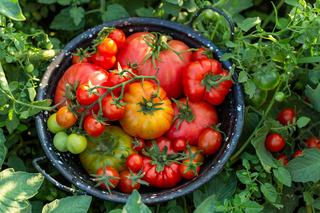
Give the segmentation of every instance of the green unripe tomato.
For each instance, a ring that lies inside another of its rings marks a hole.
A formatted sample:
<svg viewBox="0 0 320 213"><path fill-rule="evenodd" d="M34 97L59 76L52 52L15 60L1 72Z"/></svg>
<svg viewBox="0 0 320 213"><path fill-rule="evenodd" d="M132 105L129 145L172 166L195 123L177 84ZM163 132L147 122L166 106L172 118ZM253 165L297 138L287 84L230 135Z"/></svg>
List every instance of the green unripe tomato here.
<svg viewBox="0 0 320 213"><path fill-rule="evenodd" d="M33 72L34 68L34 65L31 63L30 63L25 66L25 70L29 73Z"/></svg>
<svg viewBox="0 0 320 213"><path fill-rule="evenodd" d="M267 91L262 90L258 88L257 87L255 93L252 98L249 99L252 104L256 107L258 107L262 106L265 102L267 98L267 93L268 95Z"/></svg>
<svg viewBox="0 0 320 213"><path fill-rule="evenodd" d="M275 95L275 100L278 102L283 102L285 98L285 94L282 92L277 92Z"/></svg>
<svg viewBox="0 0 320 213"><path fill-rule="evenodd" d="M87 141L86 137L75 133L73 133L69 135L67 139L67 147L68 151L72 153L73 154L79 154L85 150L87 146Z"/></svg>
<svg viewBox="0 0 320 213"><path fill-rule="evenodd" d="M254 81L257 86L258 87L262 90L272 90L276 88L280 81L280 76L277 70L272 70L273 69L263 72L257 72L254 77Z"/></svg>
<svg viewBox="0 0 320 213"><path fill-rule="evenodd" d="M53 45L50 41L46 43L45 46L45 47L47 50L51 50L53 47Z"/></svg>
<svg viewBox="0 0 320 213"><path fill-rule="evenodd" d="M47 126L50 132L55 133L57 133L64 130L64 128L59 125L56 120L56 113L55 113L53 114L52 114L49 118L47 122Z"/></svg>
<svg viewBox="0 0 320 213"><path fill-rule="evenodd" d="M67 141L68 135L64 132L59 132L54 136L53 141L54 146L58 151L62 152L64 152L68 151L67 146Z"/></svg>

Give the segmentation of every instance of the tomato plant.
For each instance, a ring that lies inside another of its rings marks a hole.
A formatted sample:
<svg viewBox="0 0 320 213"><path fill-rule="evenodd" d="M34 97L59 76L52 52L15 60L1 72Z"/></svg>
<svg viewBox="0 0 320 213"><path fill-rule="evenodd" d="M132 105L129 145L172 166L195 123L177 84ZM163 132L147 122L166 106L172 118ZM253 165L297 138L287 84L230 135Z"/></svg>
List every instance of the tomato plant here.
<svg viewBox="0 0 320 213"><path fill-rule="evenodd" d="M282 150L285 146L285 142L281 135L277 133L271 133L267 135L265 143L267 150L269 150L271 152L278 152Z"/></svg>
<svg viewBox="0 0 320 213"><path fill-rule="evenodd" d="M291 124L295 121L296 117L296 113L294 109L290 108L287 108L283 109L283 110L279 112L278 117L277 117L279 122L283 125L286 125Z"/></svg>
<svg viewBox="0 0 320 213"><path fill-rule="evenodd" d="M117 120L119 120L123 118L125 113L125 108L124 103L120 100L118 100L118 97L114 97L114 98L110 95L109 95L104 98L103 99L101 105L102 103L102 112L104 117L112 121Z"/></svg>
<svg viewBox="0 0 320 213"><path fill-rule="evenodd" d="M84 119L84 123L83 125L84 129L89 136L96 137L100 135L104 132L105 128L105 125L98 120L93 115L89 115Z"/></svg>
<svg viewBox="0 0 320 213"><path fill-rule="evenodd" d="M68 128L72 126L76 123L77 119L77 116L67 107L69 106L62 106L64 107L60 108L56 114L56 118L57 124L64 128Z"/></svg>
<svg viewBox="0 0 320 213"><path fill-rule="evenodd" d="M110 166L106 166L106 167L99 168L96 173L96 181L98 181L101 188L105 190L107 189L109 191L117 186L119 182L120 177L118 171L114 168Z"/></svg>

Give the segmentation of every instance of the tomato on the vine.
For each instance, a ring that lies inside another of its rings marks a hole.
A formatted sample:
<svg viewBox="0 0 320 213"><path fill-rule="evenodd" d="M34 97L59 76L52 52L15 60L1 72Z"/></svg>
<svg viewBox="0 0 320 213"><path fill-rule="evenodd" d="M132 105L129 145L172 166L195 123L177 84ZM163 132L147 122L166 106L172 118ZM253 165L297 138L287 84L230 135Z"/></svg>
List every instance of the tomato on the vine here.
<svg viewBox="0 0 320 213"><path fill-rule="evenodd" d="M286 108L282 110L279 113L277 118L279 122L283 125L293 124L293 121L294 123L296 117L296 113L294 109L292 108Z"/></svg>
<svg viewBox="0 0 320 213"><path fill-rule="evenodd" d="M223 140L222 136L220 132L214 129L210 128L205 128L201 133L199 137L198 145L199 149L203 151L203 154L207 155L211 155L216 153L220 148L222 144L222 140Z"/></svg>
<svg viewBox="0 0 320 213"><path fill-rule="evenodd" d="M134 154L129 155L126 161L126 164L127 168L134 172L138 172L142 169L143 163L143 157L141 155L137 154L134 153Z"/></svg>
<svg viewBox="0 0 320 213"><path fill-rule="evenodd" d="M85 117L83 125L85 131L89 136L96 137L100 135L104 132L105 128L105 125L99 121L92 115L89 115Z"/></svg>
<svg viewBox="0 0 320 213"><path fill-rule="evenodd" d="M55 133L57 133L64 130L64 128L58 124L57 119L56 121L56 116L57 114L55 113L51 115L50 116L47 121L47 126L50 132Z"/></svg>
<svg viewBox="0 0 320 213"><path fill-rule="evenodd" d="M285 141L280 134L276 133L269 133L266 138L265 143L266 148L271 152L278 152L282 150L285 146Z"/></svg>
<svg viewBox="0 0 320 213"><path fill-rule="evenodd" d="M183 139L179 139L181 138L174 140L173 143L173 150L176 152L178 152L186 150L187 144L187 142Z"/></svg>
<svg viewBox="0 0 320 213"><path fill-rule="evenodd" d="M289 160L287 155L283 153L281 154L277 157L277 159L282 165L286 166L288 164Z"/></svg>
<svg viewBox="0 0 320 213"><path fill-rule="evenodd" d="M159 148L160 152L163 152L166 146L167 153L166 151L166 154L171 155L169 154L173 154L176 152L173 149L173 145L171 141L167 138L163 137L160 137L156 139L156 143Z"/></svg>
<svg viewBox="0 0 320 213"><path fill-rule="evenodd" d="M202 149L201 151L198 147L194 146L191 146L185 150L185 154L186 154L188 158L192 158L194 161L202 163L204 161L204 157L202 153Z"/></svg>
<svg viewBox="0 0 320 213"><path fill-rule="evenodd" d="M264 90L262 90L258 88L256 88L254 95L249 99L250 103L251 103L256 107L261 107L265 102L267 100L268 92Z"/></svg>
<svg viewBox="0 0 320 213"><path fill-rule="evenodd" d="M297 150L293 153L292 158L294 158L299 157L303 155L303 151L301 150Z"/></svg>
<svg viewBox="0 0 320 213"><path fill-rule="evenodd" d="M54 136L53 141L54 146L57 150L61 152L65 152L68 151L67 146L67 140L68 136L65 132L61 131L63 132L59 132Z"/></svg>
<svg viewBox="0 0 320 213"><path fill-rule="evenodd" d="M123 101L117 99L117 97L112 98L112 97L113 96L109 95L104 98L103 99L101 105L102 103L102 109L103 117L104 117L112 121L118 120L122 119L125 113L125 107Z"/></svg>
<svg viewBox="0 0 320 213"><path fill-rule="evenodd" d="M114 66L116 62L116 58L113 54L113 56L109 56L103 55L98 52L94 53L89 59L89 61L96 65L100 66L101 67L106 70L108 70Z"/></svg>
<svg viewBox="0 0 320 213"><path fill-rule="evenodd" d="M114 168L110 166L106 166L105 168L101 168L97 170L96 175L96 179L94 180L98 181L100 187L105 190L108 189L109 191L117 186L119 182L120 177L118 171Z"/></svg>
<svg viewBox="0 0 320 213"><path fill-rule="evenodd" d="M85 136L77 134L78 133L73 133L69 135L67 139L67 147L68 151L72 153L73 154L79 154L84 151L87 147L87 140Z"/></svg>
<svg viewBox="0 0 320 213"><path fill-rule="evenodd" d="M199 162L198 162L194 160L186 159L179 165L179 169L180 175L184 178L189 180L193 178L199 174L200 169Z"/></svg>
<svg viewBox="0 0 320 213"><path fill-rule="evenodd" d="M140 153L141 153L141 152L145 147L145 143L144 139L138 138L134 138L133 142L133 146L134 150L135 150Z"/></svg>
<svg viewBox="0 0 320 213"><path fill-rule="evenodd" d="M253 79L258 88L259 88L262 90L272 90L276 88L280 81L280 76L278 71L273 69L271 69L269 70L259 71L255 73L254 78L255 79Z"/></svg>
<svg viewBox="0 0 320 213"><path fill-rule="evenodd" d="M97 49L100 55L107 56L115 56L118 50L116 42L112 39L108 37L107 37L102 40L102 41L97 47Z"/></svg>
<svg viewBox="0 0 320 213"><path fill-rule="evenodd" d="M59 125L64 128L69 128L75 124L77 120L77 116L71 111L70 110L68 106L64 106L58 110L56 114L56 120Z"/></svg>
<svg viewBox="0 0 320 213"><path fill-rule="evenodd" d="M89 84L83 84L79 85L76 91L76 97L79 104L84 105L90 105L94 103L94 102L98 100L99 96L97 90L90 91L90 87L91 88Z"/></svg>
<svg viewBox="0 0 320 213"><path fill-rule="evenodd" d="M119 50L120 49L124 46L124 45L126 41L126 37L123 31L119 29L115 29L111 31L108 36L110 38L115 42Z"/></svg>
<svg viewBox="0 0 320 213"><path fill-rule="evenodd" d="M320 141L317 137L313 136L311 137L309 137L306 142L307 147L310 148L317 148L320 143Z"/></svg>
<svg viewBox="0 0 320 213"><path fill-rule="evenodd" d="M134 175L136 174L132 174L127 170L125 170L120 173L120 181L118 185L118 187L120 190L120 191L128 194L132 193L133 190L138 190L140 187L139 179L137 180L135 179L137 179Z"/></svg>

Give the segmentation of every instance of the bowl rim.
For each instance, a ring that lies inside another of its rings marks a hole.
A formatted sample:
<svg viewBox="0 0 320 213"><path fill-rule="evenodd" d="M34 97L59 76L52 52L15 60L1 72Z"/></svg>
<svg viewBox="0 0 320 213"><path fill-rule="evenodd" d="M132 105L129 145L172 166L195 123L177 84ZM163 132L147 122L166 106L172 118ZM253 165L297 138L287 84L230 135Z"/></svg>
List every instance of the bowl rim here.
<svg viewBox="0 0 320 213"><path fill-rule="evenodd" d="M220 60L223 54L214 44L199 33L187 26L177 23L165 20L154 18L149 18L131 17L103 23L91 28L78 35L69 42L65 46L59 55L54 58L48 67L41 80L41 82L37 92L36 100L42 100L46 97L46 92L49 79L55 69L65 57L70 56L70 52L74 49L75 44L80 44L86 37L83 35L90 35L95 34L100 31L103 27L114 27L126 25L137 24L155 25L158 27L164 27L180 33L184 32L193 39L199 41L211 49ZM237 81L237 74L235 71L233 78L235 81L233 88L235 92L234 99L236 111L234 130L230 138L229 146L219 160L219 164L211 168L207 174L200 177L195 181L190 183L188 186L180 190L172 191L166 196L157 196L157 194L149 197L142 195L142 201L147 204L153 204L167 201L190 193L209 181L215 175L220 172L236 147L241 134L244 123L244 99L241 85ZM35 117L36 128L43 150L51 163L67 180L86 193L101 199L122 203L126 202L129 195L123 193L111 194L107 192L91 188L89 188L83 182L75 180L75 179L70 173L66 172L61 164L54 162L58 160L51 152L54 152L45 146L45 137L46 125L41 116L42 112ZM218 60L224 65L229 72L231 68L231 63L228 61L224 61Z"/></svg>

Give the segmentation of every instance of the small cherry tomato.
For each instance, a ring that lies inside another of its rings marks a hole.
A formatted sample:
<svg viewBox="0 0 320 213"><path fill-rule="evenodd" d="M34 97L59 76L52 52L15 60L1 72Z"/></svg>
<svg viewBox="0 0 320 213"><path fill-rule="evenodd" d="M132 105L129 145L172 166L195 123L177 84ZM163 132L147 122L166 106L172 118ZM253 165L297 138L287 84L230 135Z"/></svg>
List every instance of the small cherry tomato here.
<svg viewBox="0 0 320 213"><path fill-rule="evenodd" d="M54 136L53 141L54 146L58 151L63 152L64 152L68 151L67 146L67 141L68 135L64 132L59 132Z"/></svg>
<svg viewBox="0 0 320 213"><path fill-rule="evenodd" d="M296 115L296 113L294 109L290 108L286 108L279 112L279 113L277 118L279 122L283 125L293 124L292 123L294 122Z"/></svg>
<svg viewBox="0 0 320 213"><path fill-rule="evenodd" d="M119 29L115 29L109 33L108 37L115 41L116 45L117 45L118 49L121 49L124 45L126 41L126 37L123 31Z"/></svg>
<svg viewBox="0 0 320 213"><path fill-rule="evenodd" d="M129 155L126 161L126 165L128 168L129 169L133 172L138 172L142 169L143 163L143 159L141 155L137 154L134 153L134 154Z"/></svg>
<svg viewBox="0 0 320 213"><path fill-rule="evenodd" d="M47 126L50 132L55 133L57 133L64 130L64 128L57 123L56 116L57 114L55 113L53 114L49 117L47 122Z"/></svg>
<svg viewBox="0 0 320 213"><path fill-rule="evenodd" d="M72 112L69 110L68 106L62 106L58 111L56 115L56 120L59 125L64 128L68 128L72 126L76 123L77 119L76 115Z"/></svg>
<svg viewBox="0 0 320 213"><path fill-rule="evenodd" d="M102 99L102 108L103 116L108 119L112 121L117 120L119 120L123 118L125 111L124 103L120 100L119 102L116 97L113 99L111 95L109 95Z"/></svg>
<svg viewBox="0 0 320 213"><path fill-rule="evenodd" d="M97 49L100 55L111 57L109 56L115 56L117 52L117 46L116 42L112 39L108 37L105 37L102 42L97 46Z"/></svg>
<svg viewBox="0 0 320 213"><path fill-rule="evenodd" d="M118 171L114 168L110 166L106 166L104 170L103 168L98 169L96 173L97 177L96 179L100 185L101 188L105 190L107 189L110 190L114 188L118 185L120 177Z"/></svg>
<svg viewBox="0 0 320 213"><path fill-rule="evenodd" d="M159 148L160 152L163 152L165 148L166 146L167 148L167 154L173 154L176 152L173 149L172 143L171 140L165 137L160 137L156 139L156 142ZM151 144L152 146L152 143Z"/></svg>
<svg viewBox="0 0 320 213"><path fill-rule="evenodd" d="M301 150L297 150L293 153L292 158L295 158L303 155L303 151Z"/></svg>
<svg viewBox="0 0 320 213"><path fill-rule="evenodd" d="M84 119L84 123L83 125L84 129L88 135L93 136L91 137L96 137L102 134L105 129L105 125L97 120L93 115L89 115Z"/></svg>
<svg viewBox="0 0 320 213"><path fill-rule="evenodd" d="M220 132L211 128L208 128L204 130L200 133L198 144L199 149L203 151L203 154L207 155L211 155L216 153L220 148L222 143L222 136Z"/></svg>
<svg viewBox="0 0 320 213"><path fill-rule="evenodd" d="M177 139L173 141L173 150L176 152L184 151L186 149L187 145L186 141L183 139Z"/></svg>
<svg viewBox="0 0 320 213"><path fill-rule="evenodd" d="M310 148L317 148L319 144L320 140L317 138L313 136L313 137L308 138L306 142L307 147Z"/></svg>
<svg viewBox="0 0 320 213"><path fill-rule="evenodd" d="M98 52L94 54L89 58L89 61L107 70L108 70L113 67L116 61L116 57L114 56L107 56L99 54L99 52Z"/></svg>
<svg viewBox="0 0 320 213"><path fill-rule="evenodd" d="M269 150L271 152L278 152L282 150L285 146L285 142L281 135L280 135L277 133L269 133L266 138L265 145L268 151Z"/></svg>
<svg viewBox="0 0 320 213"><path fill-rule="evenodd" d="M133 147L137 152L141 152L145 147L145 143L144 139L138 138L134 138L133 143Z"/></svg>
<svg viewBox="0 0 320 213"><path fill-rule="evenodd" d="M99 96L98 97L97 91L91 91L90 93L90 86L87 84L82 84L77 88L76 93L76 97L79 104L84 105L90 105L94 103L94 102L98 100Z"/></svg>
<svg viewBox="0 0 320 213"><path fill-rule="evenodd" d="M190 161L190 159L186 159L179 165L179 169L180 175L184 178L189 180L193 178L198 175L199 171L200 171L200 167L196 161Z"/></svg>
<svg viewBox="0 0 320 213"><path fill-rule="evenodd" d="M281 154L277 157L277 159L281 164L282 162L282 165L286 166L288 164L289 160L287 155L283 153Z"/></svg>
<svg viewBox="0 0 320 213"><path fill-rule="evenodd" d="M86 137L75 133L73 133L69 135L67 139L67 147L68 151L72 153L73 154L79 154L85 150L87 146L87 141Z"/></svg>
<svg viewBox="0 0 320 213"><path fill-rule="evenodd" d="M118 185L118 189L119 188L121 192L129 194L135 189L138 190L140 187L140 183L136 181L133 181L134 177L132 176L128 170L125 170L120 173L120 181Z"/></svg>
<svg viewBox="0 0 320 213"><path fill-rule="evenodd" d="M185 152L187 155L189 159L191 154L194 155L192 158L197 162L203 162L204 158L204 157L201 150L200 150L195 146L189 146L191 147L186 149ZM189 148L191 152L190 154L189 150Z"/></svg>
<svg viewBox="0 0 320 213"><path fill-rule="evenodd" d="M278 102L283 102L286 97L284 93L280 91L281 92L276 92L275 96L275 100Z"/></svg>

